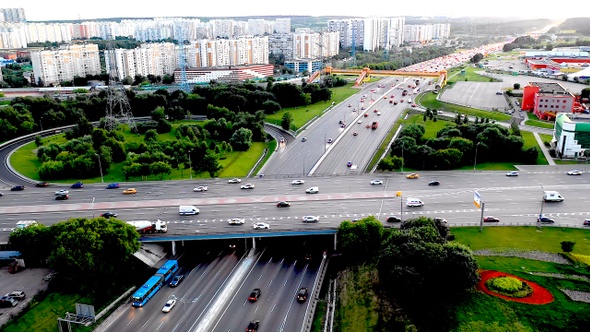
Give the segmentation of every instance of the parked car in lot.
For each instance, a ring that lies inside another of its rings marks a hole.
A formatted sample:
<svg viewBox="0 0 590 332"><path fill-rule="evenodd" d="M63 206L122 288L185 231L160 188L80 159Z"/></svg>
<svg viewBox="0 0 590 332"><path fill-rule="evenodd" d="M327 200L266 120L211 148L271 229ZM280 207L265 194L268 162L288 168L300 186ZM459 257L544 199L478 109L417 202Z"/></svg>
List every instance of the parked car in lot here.
<svg viewBox="0 0 590 332"><path fill-rule="evenodd" d="M17 300L23 300L26 296L25 292L21 290L15 290L17 291L13 291L5 295L5 296L13 298Z"/></svg>
<svg viewBox="0 0 590 332"><path fill-rule="evenodd" d="M488 216L484 217L483 221L486 222L498 222L500 221L499 218L491 216Z"/></svg>
<svg viewBox="0 0 590 332"><path fill-rule="evenodd" d="M176 300L172 299L173 300L168 300L162 309L162 312L167 313L169 313L175 305L176 304Z"/></svg>
<svg viewBox="0 0 590 332"><path fill-rule="evenodd" d="M78 189L83 188L83 183L79 181L71 185L71 188L74 189Z"/></svg>
<svg viewBox="0 0 590 332"><path fill-rule="evenodd" d="M184 275L180 274L182 275L177 275L173 277L173 279L169 282L170 287L177 287L181 282L184 278Z"/></svg>
<svg viewBox="0 0 590 332"><path fill-rule="evenodd" d="M9 308L18 305L18 300L15 299L11 297L6 296L2 296L1 298L0 296L0 308Z"/></svg>
<svg viewBox="0 0 590 332"><path fill-rule="evenodd" d="M120 187L119 183L111 183L107 185L106 189L116 189L120 188Z"/></svg>

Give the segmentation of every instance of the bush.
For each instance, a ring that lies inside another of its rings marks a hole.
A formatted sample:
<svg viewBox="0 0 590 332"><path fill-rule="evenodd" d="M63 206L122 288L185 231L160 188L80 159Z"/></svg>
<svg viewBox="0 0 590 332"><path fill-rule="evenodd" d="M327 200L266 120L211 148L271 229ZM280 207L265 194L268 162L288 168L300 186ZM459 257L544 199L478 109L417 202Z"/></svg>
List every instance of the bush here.
<svg viewBox="0 0 590 332"><path fill-rule="evenodd" d="M486 282L486 286L491 290L502 295L518 298L522 298L530 295L533 291L531 287L527 283L512 277L499 277L497 278L492 278Z"/></svg>
<svg viewBox="0 0 590 332"><path fill-rule="evenodd" d="M563 241L559 244L561 244L562 251L567 253L572 252L576 243L577 242L571 241Z"/></svg>
<svg viewBox="0 0 590 332"><path fill-rule="evenodd" d="M587 266L590 266L590 255L572 254L571 255L571 256L575 261L583 264Z"/></svg>

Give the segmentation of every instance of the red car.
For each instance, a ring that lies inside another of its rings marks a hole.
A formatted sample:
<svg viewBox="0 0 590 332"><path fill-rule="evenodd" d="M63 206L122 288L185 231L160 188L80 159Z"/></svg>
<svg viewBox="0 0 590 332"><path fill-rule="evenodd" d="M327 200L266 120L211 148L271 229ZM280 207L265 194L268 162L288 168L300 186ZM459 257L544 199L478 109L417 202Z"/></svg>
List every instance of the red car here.
<svg viewBox="0 0 590 332"><path fill-rule="evenodd" d="M499 218L491 216L488 216L484 218L484 222L498 222L500 221Z"/></svg>

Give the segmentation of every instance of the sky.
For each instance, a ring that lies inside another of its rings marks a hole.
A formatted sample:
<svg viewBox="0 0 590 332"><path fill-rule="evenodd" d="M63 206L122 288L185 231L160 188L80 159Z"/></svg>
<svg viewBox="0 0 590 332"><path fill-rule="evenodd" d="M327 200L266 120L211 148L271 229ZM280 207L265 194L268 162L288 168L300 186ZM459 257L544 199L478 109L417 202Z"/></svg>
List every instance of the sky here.
<svg viewBox="0 0 590 332"><path fill-rule="evenodd" d="M589 16L577 12L574 8L587 8L587 2L582 0L568 0L565 5L554 5L548 6L530 1L516 0L477 1L459 0L420 0L414 7L412 1L397 2L390 0L353 1L305 0L288 1L274 0L221 0L216 7L215 2L192 0L74 0L23 0L15 1L3 0L2 8L25 8L25 15L28 21L66 20L87 20L101 18L126 17L214 17L218 18L244 16L343 16L366 17L376 16L383 17L409 16L490 17L511 17L560 19L571 17Z"/></svg>

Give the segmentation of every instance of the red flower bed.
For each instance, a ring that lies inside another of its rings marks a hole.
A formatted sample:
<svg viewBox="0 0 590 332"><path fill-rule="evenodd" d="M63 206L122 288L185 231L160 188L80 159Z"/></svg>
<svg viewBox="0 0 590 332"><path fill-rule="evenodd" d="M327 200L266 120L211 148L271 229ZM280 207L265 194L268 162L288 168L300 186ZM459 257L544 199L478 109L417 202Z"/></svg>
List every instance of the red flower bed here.
<svg viewBox="0 0 590 332"><path fill-rule="evenodd" d="M480 273L481 278L479 282L476 286L477 289L489 295L498 297L507 300L522 303L542 305L543 304L547 304L553 302L554 298L552 294L545 288L535 283L507 273L490 270L481 270ZM523 298L516 298L502 295L488 289L486 285L487 280L500 277L506 277L504 276L515 278L528 284L533 290L532 294Z"/></svg>

